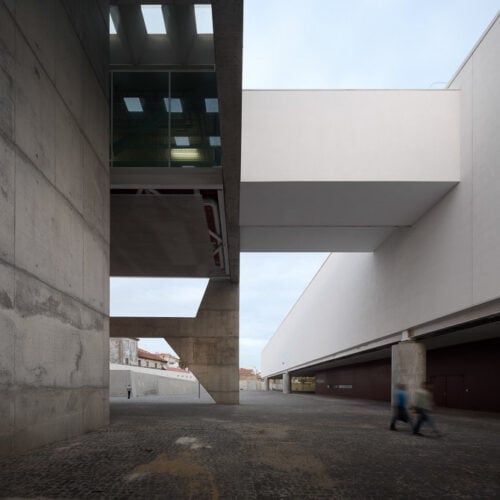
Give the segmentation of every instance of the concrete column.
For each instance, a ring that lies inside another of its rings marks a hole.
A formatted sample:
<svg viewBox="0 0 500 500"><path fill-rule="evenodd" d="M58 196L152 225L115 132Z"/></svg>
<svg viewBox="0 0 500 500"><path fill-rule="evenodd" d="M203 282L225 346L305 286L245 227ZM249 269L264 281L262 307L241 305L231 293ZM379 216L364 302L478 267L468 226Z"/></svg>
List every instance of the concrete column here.
<svg viewBox="0 0 500 500"><path fill-rule="evenodd" d="M291 392L291 378L288 372L287 372L283 374L283 389L282 389L284 394L287 394Z"/></svg>
<svg viewBox="0 0 500 500"><path fill-rule="evenodd" d="M8 455L80 434L107 425L109 416L109 349L108 326L109 292L109 133L108 99L109 47L108 19L105 2L90 2L82 8L79 2L32 2L11 0L0 3L0 271L0 455Z"/></svg>
<svg viewBox="0 0 500 500"><path fill-rule="evenodd" d="M265 385L265 391L269 391L270 389L270 382L268 377L265 377L264 383Z"/></svg>
<svg viewBox="0 0 500 500"><path fill-rule="evenodd" d="M130 317L110 318L110 336L139 337L164 337L217 403L226 404L239 404L239 285L226 280L210 280L202 301L196 318L136 318Z"/></svg>
<svg viewBox="0 0 500 500"><path fill-rule="evenodd" d="M425 346L418 342L411 340L407 340L392 346L391 377L391 400L396 384L401 383L406 385L409 394L410 404L414 404L414 398L415 392L425 380L426 376L426 353Z"/></svg>

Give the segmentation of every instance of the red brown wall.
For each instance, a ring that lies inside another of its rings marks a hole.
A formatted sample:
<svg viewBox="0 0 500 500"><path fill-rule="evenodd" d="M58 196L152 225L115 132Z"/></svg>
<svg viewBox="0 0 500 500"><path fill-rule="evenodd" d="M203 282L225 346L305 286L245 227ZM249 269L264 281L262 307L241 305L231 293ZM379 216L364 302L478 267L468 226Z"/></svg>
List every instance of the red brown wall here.
<svg viewBox="0 0 500 500"><path fill-rule="evenodd" d="M317 373L316 378L316 393L319 394L385 401L390 401L391 373L391 363L389 358L371 362L340 367ZM337 386L352 386L352 388L342 387Z"/></svg>
<svg viewBox="0 0 500 500"><path fill-rule="evenodd" d="M432 350L427 352L427 377L434 385L433 391L436 406L486 411L500 412L500 338Z"/></svg>

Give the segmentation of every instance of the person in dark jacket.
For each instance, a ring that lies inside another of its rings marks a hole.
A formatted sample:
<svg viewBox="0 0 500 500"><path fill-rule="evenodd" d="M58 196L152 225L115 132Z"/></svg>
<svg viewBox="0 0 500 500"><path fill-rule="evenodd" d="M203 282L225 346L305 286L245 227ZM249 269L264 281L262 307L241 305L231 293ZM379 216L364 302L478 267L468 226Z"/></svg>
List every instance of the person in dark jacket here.
<svg viewBox="0 0 500 500"><path fill-rule="evenodd" d="M410 416L407 409L408 403L408 396L406 390L406 386L400 383L396 385L396 389L393 395L393 413L390 425L390 430L396 431L396 422L399 420L409 424L411 430L413 428L413 424Z"/></svg>

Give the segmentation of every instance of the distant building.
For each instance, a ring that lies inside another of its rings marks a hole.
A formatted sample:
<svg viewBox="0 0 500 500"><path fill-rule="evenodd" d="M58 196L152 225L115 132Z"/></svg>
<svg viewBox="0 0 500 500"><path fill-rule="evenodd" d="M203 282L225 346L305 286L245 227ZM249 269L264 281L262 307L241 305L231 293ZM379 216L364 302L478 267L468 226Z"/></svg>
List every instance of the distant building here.
<svg viewBox="0 0 500 500"><path fill-rule="evenodd" d="M259 372L254 368L239 368L239 386L240 390L264 390L264 382L263 382Z"/></svg>
<svg viewBox="0 0 500 500"><path fill-rule="evenodd" d="M169 368L179 368L179 363L180 359L177 357L169 353L160 353L159 356L165 361L166 361Z"/></svg>
<svg viewBox="0 0 500 500"><path fill-rule="evenodd" d="M151 353L145 350L138 348L138 365L142 367L158 369L168 369L168 361L162 358L161 354L155 353Z"/></svg>
<svg viewBox="0 0 500 500"><path fill-rule="evenodd" d="M110 338L110 363L138 366L138 338Z"/></svg>
<svg viewBox="0 0 500 500"><path fill-rule="evenodd" d="M251 368L240 368L239 371L239 379L242 380L260 380L260 378L259 374L255 369Z"/></svg>

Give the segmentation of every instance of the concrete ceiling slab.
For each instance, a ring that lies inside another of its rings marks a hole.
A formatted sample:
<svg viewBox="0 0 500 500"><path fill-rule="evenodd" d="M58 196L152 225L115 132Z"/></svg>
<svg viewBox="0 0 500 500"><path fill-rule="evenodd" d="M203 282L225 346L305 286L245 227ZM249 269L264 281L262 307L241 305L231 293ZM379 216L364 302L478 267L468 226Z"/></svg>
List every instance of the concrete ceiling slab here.
<svg viewBox="0 0 500 500"><path fill-rule="evenodd" d="M150 277L209 277L215 273L209 236L201 197L197 195L120 195L111 195L111 253L110 272L111 276Z"/></svg>
<svg viewBox="0 0 500 500"><path fill-rule="evenodd" d="M453 182L272 182L241 183L241 204L240 225L245 226L303 226L411 226L428 210L438 202L457 183Z"/></svg>
<svg viewBox="0 0 500 500"><path fill-rule="evenodd" d="M373 252L395 229L391 227L369 228L343 227L314 227L308 226L278 227L274 226L266 227L241 227L241 251L246 252Z"/></svg>
<svg viewBox="0 0 500 500"><path fill-rule="evenodd" d="M240 192L241 205L240 218L242 251L334 251L345 252L374 251L395 228L411 226L451 190L457 182L437 182L242 182Z"/></svg>

